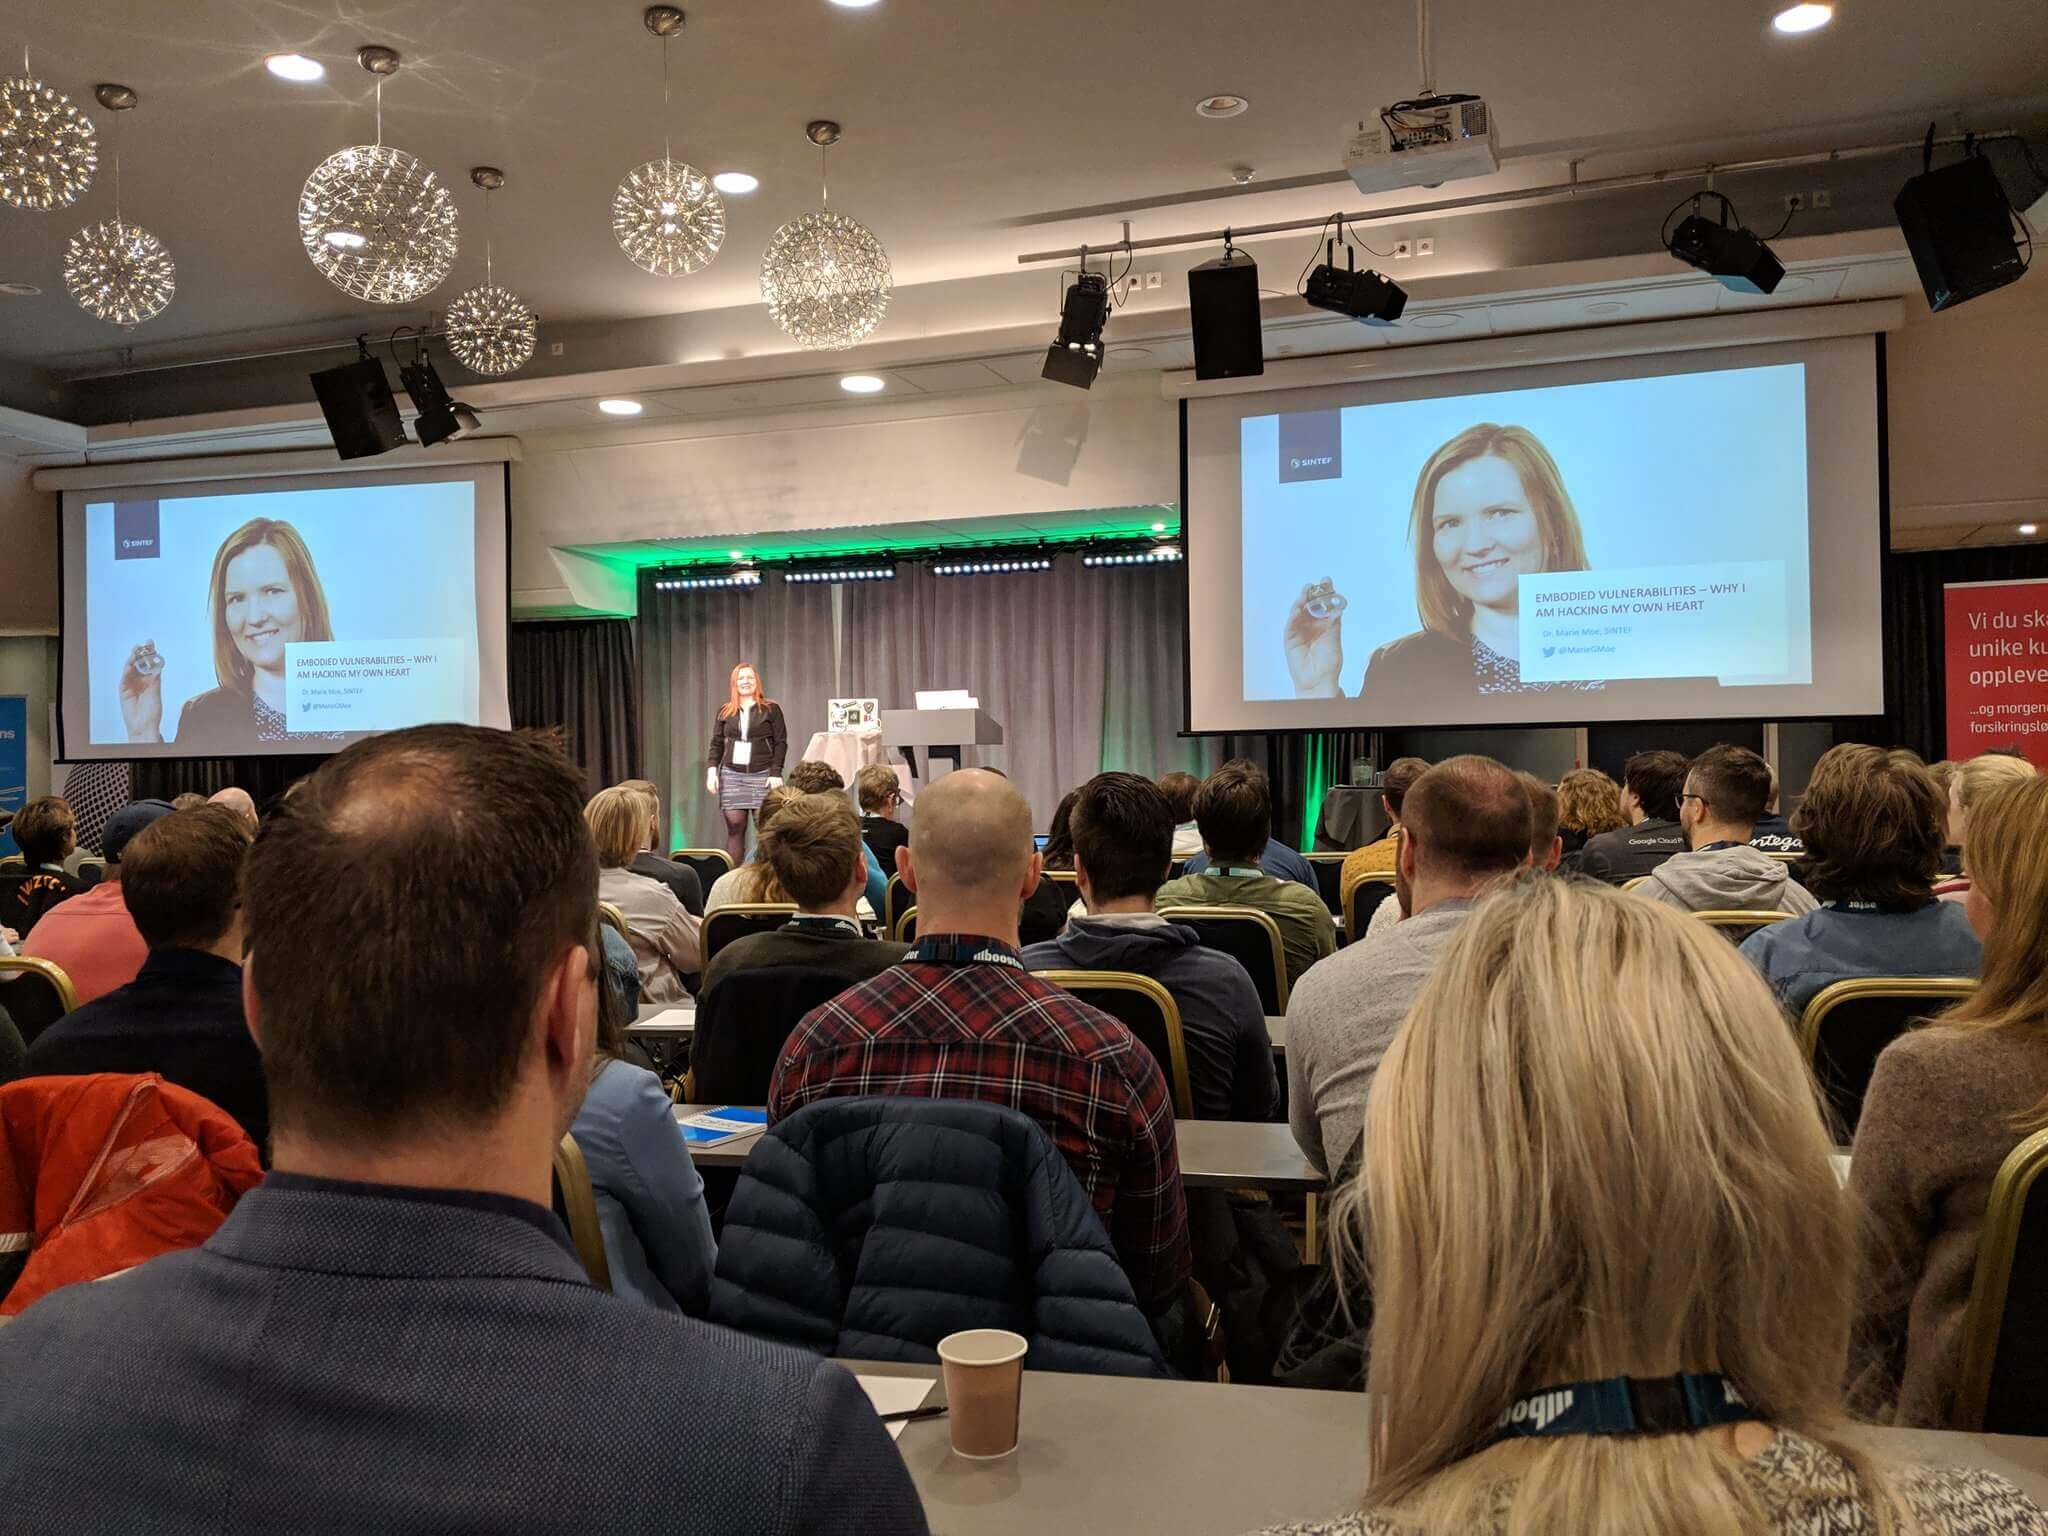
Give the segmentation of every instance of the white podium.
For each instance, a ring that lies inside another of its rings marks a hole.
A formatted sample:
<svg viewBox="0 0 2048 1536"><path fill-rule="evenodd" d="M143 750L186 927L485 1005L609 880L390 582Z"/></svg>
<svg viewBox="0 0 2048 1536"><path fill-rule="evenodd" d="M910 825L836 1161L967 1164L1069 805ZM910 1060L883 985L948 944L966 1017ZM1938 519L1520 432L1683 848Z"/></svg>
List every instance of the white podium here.
<svg viewBox="0 0 2048 1536"><path fill-rule="evenodd" d="M938 776L936 760L950 757L952 769L960 768L963 747L1003 745L1003 727L979 707L933 710L881 710L881 729L884 746L902 751L914 774L917 770L916 749L923 749L930 760L926 780Z"/></svg>

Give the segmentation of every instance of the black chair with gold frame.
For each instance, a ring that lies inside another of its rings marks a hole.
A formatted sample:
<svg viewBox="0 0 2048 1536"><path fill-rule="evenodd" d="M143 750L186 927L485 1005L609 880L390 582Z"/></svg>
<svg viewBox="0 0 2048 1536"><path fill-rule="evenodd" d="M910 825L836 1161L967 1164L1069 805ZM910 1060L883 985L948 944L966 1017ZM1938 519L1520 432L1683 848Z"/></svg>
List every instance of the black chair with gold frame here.
<svg viewBox="0 0 2048 1536"><path fill-rule="evenodd" d="M1394 885L1390 880L1366 879L1354 883L1344 895L1342 905L1346 942L1355 943L1364 937L1382 901L1397 899Z"/></svg>
<svg viewBox="0 0 2048 1536"><path fill-rule="evenodd" d="M2039 1303L2048 1290L2048 1161L2048 1129L2028 1136L2007 1156L1993 1182L1980 1234L1977 1265L1963 1324L1962 1350L1952 1429L2015 1435L2048 1435L2048 1312Z"/></svg>
<svg viewBox="0 0 2048 1536"><path fill-rule="evenodd" d="M702 965L707 967L718 952L734 941L749 934L771 932L783 927L798 910L794 902L772 903L732 903L712 909L703 918L700 936Z"/></svg>
<svg viewBox="0 0 2048 1536"><path fill-rule="evenodd" d="M1339 918L1344 916L1341 895L1341 876L1342 866L1349 853L1341 851L1311 851L1304 854L1316 878L1317 889L1332 917Z"/></svg>
<svg viewBox="0 0 2048 1536"><path fill-rule="evenodd" d="M1739 944L1758 931L1779 922L1792 920L1793 914L1779 910L1710 909L1692 912L1695 918L1722 931L1730 941Z"/></svg>
<svg viewBox="0 0 2048 1536"><path fill-rule="evenodd" d="M1168 1080L1177 1119L1195 1118L1183 1025L1176 1001L1156 979L1131 973L1093 970L1051 970L1038 973L1039 979L1058 986L1124 1023L1155 1058Z"/></svg>
<svg viewBox="0 0 2048 1536"><path fill-rule="evenodd" d="M722 848L678 848L671 851L670 860L693 870L698 876L702 888L707 894L718 878L732 869L733 865L729 852Z"/></svg>
<svg viewBox="0 0 2048 1536"><path fill-rule="evenodd" d="M583 1154L573 1135L564 1134L553 1153L553 1207L567 1227L578 1258L593 1286L609 1292L611 1283L591 1177Z"/></svg>
<svg viewBox="0 0 2048 1536"><path fill-rule="evenodd" d="M1826 986L1809 1001L1799 1020L1800 1041L1837 1123L1841 1145L1851 1142L1877 1058L1891 1041L1926 1022L1975 990L1975 978L1895 976L1851 977Z"/></svg>
<svg viewBox="0 0 2048 1536"><path fill-rule="evenodd" d="M42 957L18 956L0 957L0 975L11 975L15 978L5 984L4 999L8 1011L25 1044L32 1044L46 1028L79 1006L73 983L61 967Z"/></svg>
<svg viewBox="0 0 2048 1536"><path fill-rule="evenodd" d="M1160 909L1159 917L1195 928L1203 946L1231 955L1243 965L1259 994L1264 1013L1269 1017L1286 1014L1288 986L1283 939L1272 915L1250 907L1227 905L1188 905Z"/></svg>

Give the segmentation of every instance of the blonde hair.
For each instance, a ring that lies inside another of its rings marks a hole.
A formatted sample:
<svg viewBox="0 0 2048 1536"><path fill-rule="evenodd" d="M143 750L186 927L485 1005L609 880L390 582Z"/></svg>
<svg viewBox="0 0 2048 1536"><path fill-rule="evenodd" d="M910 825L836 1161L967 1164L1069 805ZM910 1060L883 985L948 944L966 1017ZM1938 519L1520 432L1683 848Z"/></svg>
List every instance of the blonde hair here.
<svg viewBox="0 0 2048 1536"><path fill-rule="evenodd" d="M651 813L643 794L620 786L615 786L600 791L585 804L584 815L591 832L601 867L611 868L628 866L644 848L649 829Z"/></svg>
<svg viewBox="0 0 2048 1536"><path fill-rule="evenodd" d="M1416 561L1416 604L1424 629L1461 638L1469 636L1473 605L1453 589L1434 552L1433 509L1438 486L1444 475L1479 458L1498 457L1515 469L1538 522L1543 542L1543 572L1584 570L1588 564L1580 524L1555 462L1541 442L1524 427L1479 423L1455 435L1429 458L1418 477L1411 512L1411 535Z"/></svg>
<svg viewBox="0 0 2048 1536"><path fill-rule="evenodd" d="M1722 1371L1771 1424L1822 1440L1854 1467L1889 1531L1882 1482L1859 1453L1836 1440L1859 1261L1853 1210L1836 1180L1814 1082L1767 987L1724 937L1679 912L1590 883L1524 878L1484 901L1459 929L1377 1072L1368 1107L1361 1174L1339 1199L1337 1262L1350 1268L1365 1244L1374 1305L1369 1378L1378 1440L1366 1505L1417 1531L1762 1531L1771 1525L1736 1452L1717 1436L1564 1437L1486 1445L1500 1415L1521 1393L1584 1379Z"/></svg>
<svg viewBox="0 0 2048 1536"><path fill-rule="evenodd" d="M1987 753L1956 764L1950 777L1949 798L1967 817L1971 817L1979 803L1993 791L2012 783L2038 777L2034 766L2024 759L1996 753Z"/></svg>
<svg viewBox="0 0 2048 1536"><path fill-rule="evenodd" d="M1937 1027L2010 1031L2017 1035L2048 1041L2048 972L2039 959L2048 947L2048 779L2033 773L2012 777L1987 792L1971 812L1965 863L1972 882L1993 912L1992 931L1984 943L1978 990L1941 1017ZM2048 1124L2048 1097L2017 1117L2017 1129L2031 1130Z"/></svg>

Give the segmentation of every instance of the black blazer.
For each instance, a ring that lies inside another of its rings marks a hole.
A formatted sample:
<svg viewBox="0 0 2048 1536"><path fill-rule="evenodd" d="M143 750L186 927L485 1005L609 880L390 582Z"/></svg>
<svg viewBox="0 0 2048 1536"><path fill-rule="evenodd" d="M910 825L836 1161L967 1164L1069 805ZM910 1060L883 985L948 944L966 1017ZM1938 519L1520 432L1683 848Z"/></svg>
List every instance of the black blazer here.
<svg viewBox="0 0 2048 1536"><path fill-rule="evenodd" d="M770 701L756 708L749 723L749 739L753 745L751 760L743 772L757 772L782 777L788 748L787 730L780 706ZM722 770L731 767L731 748L741 739L739 715L715 719L707 754L707 766Z"/></svg>
<svg viewBox="0 0 2048 1536"><path fill-rule="evenodd" d="M897 821L876 815L863 815L860 819L862 836L868 847L872 851L886 878L896 873L895 851L909 842L909 829Z"/></svg>

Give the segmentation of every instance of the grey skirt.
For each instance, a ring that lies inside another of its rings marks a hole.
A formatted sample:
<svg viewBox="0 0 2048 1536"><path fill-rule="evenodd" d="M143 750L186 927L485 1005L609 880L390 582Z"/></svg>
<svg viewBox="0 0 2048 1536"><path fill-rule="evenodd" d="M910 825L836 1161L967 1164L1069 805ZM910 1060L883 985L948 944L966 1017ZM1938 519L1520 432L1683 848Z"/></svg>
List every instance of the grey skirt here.
<svg viewBox="0 0 2048 1536"><path fill-rule="evenodd" d="M753 772L729 768L721 769L719 783L719 804L722 811L757 811L767 791L770 775L765 772Z"/></svg>

